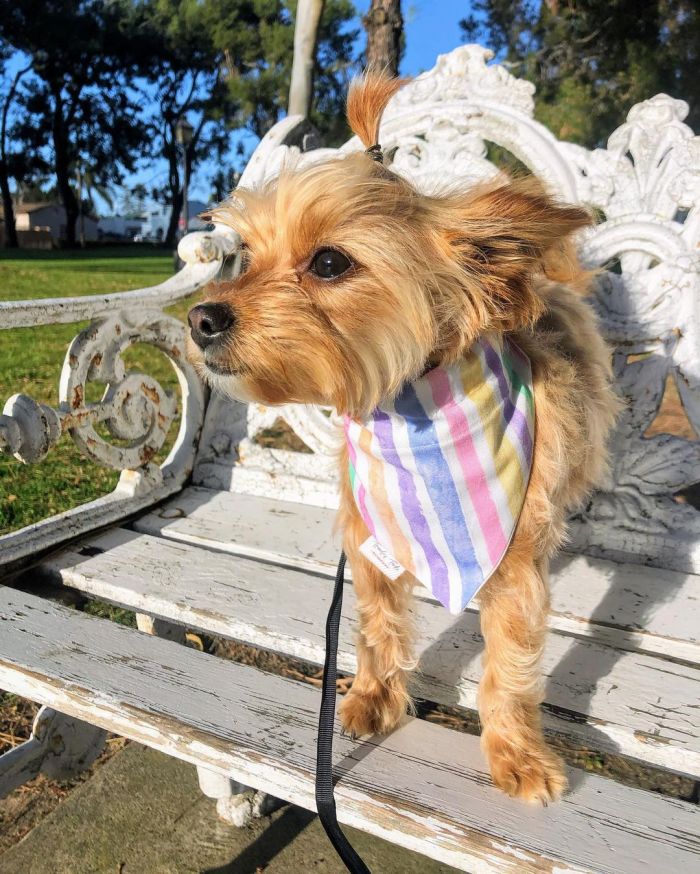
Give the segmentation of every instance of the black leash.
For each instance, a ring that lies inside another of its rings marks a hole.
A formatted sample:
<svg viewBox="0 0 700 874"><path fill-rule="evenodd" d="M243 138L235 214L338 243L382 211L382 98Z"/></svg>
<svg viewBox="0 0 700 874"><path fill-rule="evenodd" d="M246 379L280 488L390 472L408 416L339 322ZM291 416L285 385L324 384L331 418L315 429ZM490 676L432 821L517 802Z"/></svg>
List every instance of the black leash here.
<svg viewBox="0 0 700 874"><path fill-rule="evenodd" d="M338 824L334 796L332 770L332 754L333 732L336 696L337 664L337 651L342 602L346 557L343 551L339 561L332 600L326 623L326 648L318 731L317 752L316 783L315 791L318 814L325 831L338 854L351 874L372 874L368 868L349 842Z"/></svg>

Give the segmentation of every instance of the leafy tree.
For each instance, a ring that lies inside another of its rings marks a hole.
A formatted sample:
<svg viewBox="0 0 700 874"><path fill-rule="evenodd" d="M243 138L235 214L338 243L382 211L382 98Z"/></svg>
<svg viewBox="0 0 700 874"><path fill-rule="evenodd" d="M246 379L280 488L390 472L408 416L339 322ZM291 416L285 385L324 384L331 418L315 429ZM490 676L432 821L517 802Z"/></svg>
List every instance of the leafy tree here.
<svg viewBox="0 0 700 874"><path fill-rule="evenodd" d="M141 156L164 158L168 168L166 184L154 193L172 207L168 243L173 242L182 203L181 157L176 136L178 120L187 118L194 130L184 155L189 177L203 157L219 159L225 167L232 131L240 130L260 139L285 111L292 57L295 0L0 0L0 46L25 57L30 68L11 92L17 109L5 142L12 142L12 154L51 162L55 176L55 187L66 211L68 244L74 244L82 191L92 203L94 194L107 197ZM321 22L316 63L316 102L310 119L332 143L346 136L341 109L350 72L354 65L354 42L357 34L349 25L356 13L350 0L327 0ZM0 186L10 198L8 161L0 167ZM25 172L24 183L34 180Z"/></svg>
<svg viewBox="0 0 700 874"><path fill-rule="evenodd" d="M132 219L142 217L146 210L146 200L148 196L148 190L143 184L137 184L131 189L125 188L120 197L118 203L119 212L123 217Z"/></svg>
<svg viewBox="0 0 700 874"><path fill-rule="evenodd" d="M142 36L153 47L152 60L143 88L152 108L147 118L148 137L152 145L150 157L164 157L168 168L166 184L152 191L155 198L169 205L171 209L169 225L164 242L168 247L174 244L183 203L183 188L181 176L181 147L178 142L177 128L180 120L193 121L191 140L182 147L189 179L197 162L207 154L223 152L228 142L228 135L222 120L226 99L220 68L220 59L213 44L207 18L209 0L201 3L196 0L151 0L140 7Z"/></svg>
<svg viewBox="0 0 700 874"><path fill-rule="evenodd" d="M225 199L228 195L238 184L241 175L242 174L230 166L225 169L220 169L216 172L211 181L211 191L210 200L213 202L219 202Z"/></svg>
<svg viewBox="0 0 700 874"><path fill-rule="evenodd" d="M101 183L91 169L80 169L79 182L80 193L83 198L83 214L94 215L98 213L97 198L99 197L110 209L114 209L114 187L111 183L105 184Z"/></svg>
<svg viewBox="0 0 700 874"><path fill-rule="evenodd" d="M474 0L470 14L460 24L465 39L487 44L520 75L537 85L536 116L558 136L592 147L602 145L614 128L621 124L632 105L661 91L683 99L691 105L689 122L696 130L700 122L700 81L697 70L700 42L700 6L696 0L547 0L540 4L526 0Z"/></svg>
<svg viewBox="0 0 700 874"><path fill-rule="evenodd" d="M120 183L124 170L131 170L144 138L143 126L138 123L138 104L128 84L139 63L134 51L140 44L131 28L134 7L126 0L0 0L0 39L29 57L31 68L17 95L23 118L14 128L13 137L21 142L26 152L38 154L50 147L58 192L66 213L66 233L68 246L76 243L76 225L80 210L75 175L78 168L89 173L95 185L106 186Z"/></svg>
<svg viewBox="0 0 700 874"><path fill-rule="evenodd" d="M293 56L294 18L296 11L296 0L237 0L210 0L212 36L215 45L221 53L229 100L229 124L234 128L243 128L261 139L286 111ZM357 16L352 0L326 0L319 26L314 76L314 99L310 120L328 143L335 144L345 137L347 129L337 121L342 116L345 97L350 78L358 67L355 57L355 42L360 32L349 25Z"/></svg>
<svg viewBox="0 0 700 874"><path fill-rule="evenodd" d="M18 181L16 187L15 198L19 204L32 203L52 203L56 201L58 197L57 191L55 185L49 184L48 177L38 176L34 176L28 181Z"/></svg>
<svg viewBox="0 0 700 874"><path fill-rule="evenodd" d="M183 150L189 179L200 160L214 157L224 164L233 131L246 131L260 140L285 111L293 53L294 0L151 0L141 5L145 30L151 32L150 41L157 47L149 77L154 109L149 121L154 154L164 157L168 165L167 184L153 192L157 198L171 206L171 216L164 244L173 245L182 204L182 154L175 135L179 118L186 118L193 127L192 140ZM355 33L346 26L356 13L349 0L327 0L321 22L316 64L316 102L310 119L328 138L338 140L345 132L339 121L353 57ZM214 180L217 192L223 181L220 177Z"/></svg>

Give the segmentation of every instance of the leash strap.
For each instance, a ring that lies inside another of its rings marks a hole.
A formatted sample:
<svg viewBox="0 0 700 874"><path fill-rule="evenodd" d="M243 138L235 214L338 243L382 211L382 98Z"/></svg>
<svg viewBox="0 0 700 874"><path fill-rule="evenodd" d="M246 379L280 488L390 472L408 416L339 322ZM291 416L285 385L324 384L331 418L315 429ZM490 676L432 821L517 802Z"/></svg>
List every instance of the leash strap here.
<svg viewBox="0 0 700 874"><path fill-rule="evenodd" d="M344 551L340 557L336 575L335 586L326 624L326 648L318 731L316 779L315 790L318 815L327 835L347 869L353 874L372 874L368 868L349 842L340 827L337 819L333 785L332 766L332 752L334 720L336 697L337 663L337 651L342 602L346 557Z"/></svg>

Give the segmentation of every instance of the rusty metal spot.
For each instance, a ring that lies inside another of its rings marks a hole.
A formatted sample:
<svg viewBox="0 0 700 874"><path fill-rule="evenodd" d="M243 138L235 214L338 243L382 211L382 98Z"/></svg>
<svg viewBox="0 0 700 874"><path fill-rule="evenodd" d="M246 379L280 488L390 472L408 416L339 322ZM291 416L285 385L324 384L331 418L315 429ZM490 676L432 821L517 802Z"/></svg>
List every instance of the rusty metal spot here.
<svg viewBox="0 0 700 874"><path fill-rule="evenodd" d="M160 396L156 389L148 385L144 382L142 382L141 387L142 392L155 404L158 405L160 404Z"/></svg>
<svg viewBox="0 0 700 874"><path fill-rule="evenodd" d="M139 453L139 459L142 464L146 464L157 452L157 448L147 444L140 448Z"/></svg>
<svg viewBox="0 0 700 874"><path fill-rule="evenodd" d="M73 409L82 406L83 402L83 389L81 385L79 385L74 387L72 397L71 405Z"/></svg>

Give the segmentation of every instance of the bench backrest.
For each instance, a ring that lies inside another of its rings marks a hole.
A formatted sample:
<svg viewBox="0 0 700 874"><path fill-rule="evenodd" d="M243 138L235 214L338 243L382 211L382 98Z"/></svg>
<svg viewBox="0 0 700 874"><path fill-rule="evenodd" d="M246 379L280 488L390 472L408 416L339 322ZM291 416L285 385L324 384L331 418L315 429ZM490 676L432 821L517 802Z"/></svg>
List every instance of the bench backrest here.
<svg viewBox="0 0 700 874"><path fill-rule="evenodd" d="M579 240L583 262L602 270L595 284L595 303L612 350L618 390L628 403L613 437L613 475L609 490L597 493L572 521L572 548L598 556L700 572L700 514L678 494L700 479L700 264L700 140L684 123L688 104L661 94L632 107L624 124L610 136L606 149L589 150L557 139L534 118L533 85L513 77L503 66L487 63L493 54L472 44L439 57L436 66L396 94L385 113L380 139L393 169L427 191L436 191L447 182L469 184L499 171L492 157L508 152L538 176L563 200L588 204L600 215L600 222ZM335 449L340 433L328 411L292 405L274 408L241 405L216 396L209 405L194 474L195 484L332 507L337 501ZM355 137L338 150L303 148L305 125L299 118L287 118L271 130L255 151L240 183L250 187L275 174L290 155L303 164L362 147ZM664 399L674 398L674 387L682 405L675 404L676 433L659 433L658 413ZM290 430L283 447L265 445L281 421Z"/></svg>

